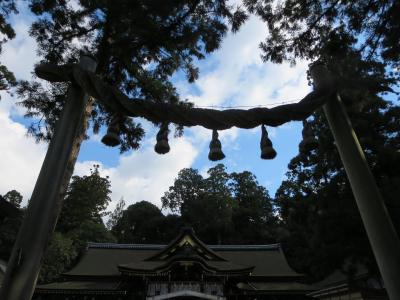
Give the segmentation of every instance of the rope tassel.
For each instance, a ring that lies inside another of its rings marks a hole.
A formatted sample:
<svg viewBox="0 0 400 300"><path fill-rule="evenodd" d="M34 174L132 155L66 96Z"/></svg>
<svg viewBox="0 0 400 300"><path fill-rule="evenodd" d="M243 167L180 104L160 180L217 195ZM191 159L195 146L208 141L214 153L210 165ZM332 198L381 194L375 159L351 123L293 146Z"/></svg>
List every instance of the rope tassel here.
<svg viewBox="0 0 400 300"><path fill-rule="evenodd" d="M218 134L217 130L213 130L212 135L212 139L209 146L210 149L208 157L210 161L216 161L224 159L225 157L224 153L222 152L222 148L221 143L218 138Z"/></svg>
<svg viewBox="0 0 400 300"><path fill-rule="evenodd" d="M272 141L269 139L268 134L268 133L265 126L263 124L261 128L262 130L261 140L260 142L261 154L261 158L264 159L271 159L275 158L277 154L275 150L273 148Z"/></svg>
<svg viewBox="0 0 400 300"><path fill-rule="evenodd" d="M168 141L168 135L169 131L168 127L168 123L163 123L160 128L159 132L158 132L156 137L157 141L155 146L154 149L158 154L165 154L169 152L170 151L170 147Z"/></svg>
<svg viewBox="0 0 400 300"><path fill-rule="evenodd" d="M122 119L120 115L116 114L114 115L113 115L109 124L108 127L106 135L102 138L101 142L106 145L112 147L114 147L120 144L120 139L119 135L120 131L120 125L122 121Z"/></svg>
<svg viewBox="0 0 400 300"><path fill-rule="evenodd" d="M302 136L303 138L299 145L299 149L300 153L304 154L308 154L313 150L317 149L319 145L318 141L314 136L312 130L310 126L306 121L307 120L303 120L303 125Z"/></svg>

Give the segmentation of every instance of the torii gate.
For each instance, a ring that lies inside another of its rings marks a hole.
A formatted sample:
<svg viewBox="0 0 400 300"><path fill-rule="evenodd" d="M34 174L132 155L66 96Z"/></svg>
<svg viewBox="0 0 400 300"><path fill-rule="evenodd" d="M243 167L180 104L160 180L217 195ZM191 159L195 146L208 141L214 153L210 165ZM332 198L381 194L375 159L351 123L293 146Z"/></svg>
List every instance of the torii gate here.
<svg viewBox="0 0 400 300"><path fill-rule="evenodd" d="M82 55L78 64L61 66L45 65L38 66L35 71L39 77L52 82L70 81L71 83L63 111L50 144L32 195L24 220L13 248L0 294L1 300L30 300L33 294L44 251L54 230L62 204L60 195L69 159L73 153L72 142L82 128L85 110L90 95L115 113L103 142L111 146L118 145L118 132L121 118L130 117L143 117L153 122L162 123L155 148L158 153L163 154L169 151L168 138L168 122L184 126L200 125L213 131L209 157L212 161L224 158L217 131L233 127L250 128L262 125L261 158L272 159L277 155L263 125L277 126L293 120L304 120L315 110L322 106L331 129L349 180L368 236L388 293L391 300L400 300L400 242L378 189L339 95L334 80L324 64L316 63L309 69L314 85L314 91L310 93L298 103L283 105L271 109L265 108L257 108L246 110L231 109L222 111L209 109L191 108L181 106L148 102L136 99L130 99L115 88L105 83L94 73L97 64L93 57Z"/></svg>

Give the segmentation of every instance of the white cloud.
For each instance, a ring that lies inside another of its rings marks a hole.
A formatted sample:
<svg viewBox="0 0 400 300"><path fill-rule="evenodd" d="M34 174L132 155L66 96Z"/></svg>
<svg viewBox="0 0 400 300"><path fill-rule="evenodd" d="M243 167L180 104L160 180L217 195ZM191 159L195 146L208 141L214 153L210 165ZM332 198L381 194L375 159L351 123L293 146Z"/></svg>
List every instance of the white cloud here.
<svg viewBox="0 0 400 300"><path fill-rule="evenodd" d="M33 64L37 61L36 52L37 47L34 39L29 36L28 32L29 28L29 24L21 19L14 24L13 25L16 33L16 37L12 40L4 45L2 53L0 59L15 75L19 79L29 79L33 70Z"/></svg>
<svg viewBox="0 0 400 300"><path fill-rule="evenodd" d="M152 142L146 140L141 150L121 157L117 166L112 168L102 167L102 174L110 176L112 183L112 193L113 203L109 209L113 209L116 202L123 196L128 204L142 200L149 200L160 207L160 198L172 183L180 169L190 167L197 154L197 150L187 138L180 138L171 141L171 150L169 154L162 156L154 152ZM23 114L23 109L15 106L15 101L4 92L0 104L0 133L2 137L0 141L1 150L0 161L0 195L12 189L20 191L26 200L30 197L46 152L47 144L36 144L33 139L26 136L26 126L12 120L12 116L18 116ZM35 42L28 35L28 24L21 21L15 23L14 27L18 37L5 45L0 60L13 71L18 79L30 79L33 68L33 64L37 60ZM83 161L76 164L75 174L82 175L89 174L89 169L96 163L101 165L101 162L89 161ZM154 132L154 127L148 122L144 122L145 131ZM92 137L96 142L102 138L98 135Z"/></svg>
<svg viewBox="0 0 400 300"><path fill-rule="evenodd" d="M255 17L251 17L238 33L227 37L220 50L213 55L208 63L206 63L202 74L195 84L196 92L190 93L188 89L183 83L178 83L183 96L199 106L219 106L223 105L248 106L268 105L273 103L291 100L300 99L306 95L309 90L306 79L307 62L299 62L294 68L287 64L277 65L270 63L262 63L260 56L259 44L268 34L265 24ZM211 68L211 72L206 71Z"/></svg>
<svg viewBox="0 0 400 300"><path fill-rule="evenodd" d="M188 99L198 106L263 106L272 107L281 102L297 101L304 97L310 90L308 86L306 77L307 61L301 61L294 68L287 64L278 65L270 63L263 63L260 57L259 43L265 38L268 33L265 24L253 16L241 29L237 34L228 36L223 43L221 49L212 55L208 60L203 63L199 79L191 87L183 82L178 83L179 90L183 97ZM196 144L198 148L206 152L211 138L211 131L197 126L192 129L186 130L192 143ZM221 141L226 148L239 150L237 142L243 131L235 128L219 132ZM277 138L278 132L275 128L268 128L270 137ZM250 133L259 133L260 129L255 127ZM232 163L226 159L225 163Z"/></svg>
<svg viewBox="0 0 400 300"><path fill-rule="evenodd" d="M178 173L183 168L190 167L199 152L185 137L175 139L170 142L171 150L167 155L159 155L154 152L153 146L146 142L141 150L120 157L117 167L108 168L103 166L101 162L90 161L80 162L76 163L75 174L80 176L89 174L89 169L95 164L101 164L100 171L103 176L108 175L111 181L113 203L110 205L109 210L113 209L120 198L124 197L126 203L129 205L138 201L145 200L161 207L161 203L160 198L169 187L173 184L174 180Z"/></svg>
<svg viewBox="0 0 400 300"><path fill-rule="evenodd" d="M10 190L15 189L19 191L24 197L23 205L25 205L32 192L34 184L39 173L40 167L43 161L47 146L43 144L36 144L34 140L26 137L26 128L22 125L10 119L9 110L9 100L3 95L2 100L0 103L0 134L1 138L0 143L1 148L0 163L0 194L4 194Z"/></svg>
<svg viewBox="0 0 400 300"><path fill-rule="evenodd" d="M27 129L20 123L13 121L12 116L18 116L23 114L23 109L15 104L16 100L6 93L2 92L0 106L0 134L1 138L0 143L1 150L0 161L0 194L4 194L11 189L17 189L24 197L23 205L25 205L30 197L46 151L47 145L43 144L36 144L34 140L26 136ZM18 19L18 21L13 25L16 33L16 38L4 45L0 60L4 64L13 72L18 79L30 79L33 65L36 60L36 48L34 40L28 36L28 29L29 25L22 19Z"/></svg>

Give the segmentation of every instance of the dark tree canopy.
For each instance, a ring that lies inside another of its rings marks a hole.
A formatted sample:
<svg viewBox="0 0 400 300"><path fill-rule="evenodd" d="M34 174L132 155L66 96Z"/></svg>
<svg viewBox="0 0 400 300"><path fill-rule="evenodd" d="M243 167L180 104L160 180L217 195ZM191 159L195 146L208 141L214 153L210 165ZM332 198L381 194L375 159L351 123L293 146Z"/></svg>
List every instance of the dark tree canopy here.
<svg viewBox="0 0 400 300"><path fill-rule="evenodd" d="M98 165L94 165L93 169L90 170L91 174L83 176L73 176L68 188L63 204L63 208L58 221L56 230L72 240L77 251L81 251L86 247L86 243L90 241L94 242L99 241L113 241L114 239L107 230L101 218L108 214L105 210L111 200L110 198L111 190L110 191L111 184L108 178L100 175Z"/></svg>
<svg viewBox="0 0 400 300"><path fill-rule="evenodd" d="M123 210L120 217L111 229L111 231L120 243L168 243L176 236L183 224L180 216L172 214L165 216L158 207L151 203L146 201L141 201L131 205L127 209Z"/></svg>
<svg viewBox="0 0 400 300"><path fill-rule="evenodd" d="M277 220L273 212L272 201L264 187L259 185L254 175L248 171L228 174L224 165L219 164L207 171L208 175L205 179L196 169L187 168L180 171L174 183L164 195L162 201L163 208L177 214L164 215L159 208L147 201L140 201L123 210L111 231L120 243L168 243L176 236L182 226L192 226L199 237L205 242L211 244L231 243L244 244L270 243L275 241L275 233Z"/></svg>
<svg viewBox="0 0 400 300"><path fill-rule="evenodd" d="M244 0L244 4L249 11L258 15L265 21L269 31L269 35L261 46L263 60L278 63L285 61L293 63L300 59L314 60L319 59L324 61L335 78L341 96L388 208L397 229L399 216L398 187L399 177L394 170L399 162L398 150L400 146L399 135L399 107L384 99L387 94L398 89L399 79L397 69L399 65L399 25L398 18L400 7L398 1L339 1L335 0L313 1L297 1L285 0L277 4L273 1ZM290 161L287 177L278 190L275 199L281 219L280 239L284 242L292 264L298 271L307 273L316 278L322 277L345 262L349 261L367 264L372 269L376 266L348 180L325 118L319 109L308 121L319 143L318 149L308 154L301 153Z"/></svg>
<svg viewBox="0 0 400 300"><path fill-rule="evenodd" d="M258 184L255 175L248 171L242 171L244 172L230 174L231 179L229 186L235 200L236 204L233 211L232 221L233 221L236 239L232 239L234 243L252 244L258 241L265 243L276 241L276 224L277 220L274 215L273 201L264 187Z"/></svg>
<svg viewBox="0 0 400 300"><path fill-rule="evenodd" d="M276 220L273 214L271 199L265 189L259 185L254 175L247 171L240 173L227 173L224 165L219 164L208 170L208 177L204 178L194 169L184 169L180 171L174 183L162 198L163 207L180 213L183 222L193 227L200 238L209 243L248 243L252 244L274 242L273 232L276 228Z"/></svg>
<svg viewBox="0 0 400 300"><path fill-rule="evenodd" d="M117 204L113 212L110 213L109 218L106 225L109 230L111 230L119 221L123 215L124 209L126 204L123 197L122 197L118 203Z"/></svg>
<svg viewBox="0 0 400 300"><path fill-rule="evenodd" d="M228 23L233 31L237 30L247 16L242 10L233 8L224 0L213 1L203 0L132 1L128 0L106 1L78 1L78 9L67 1L49 0L31 0L31 11L40 18L31 26L31 35L38 41L39 52L44 61L55 63L73 62L82 50L92 54L98 61L97 73L107 82L119 88L129 96L146 100L173 103L178 103L180 99L169 77L178 70L185 72L189 83L198 78L198 70L195 64L196 60L204 58L206 54L217 49L228 29ZM25 99L20 103L28 109L27 116L44 117L43 123L34 123L29 132L41 140L50 140L55 121L58 117L64 101L65 85L55 84L48 90L42 88L35 82L21 82L19 93ZM122 138L121 151L137 148L143 135L143 129L131 119L126 119L122 127ZM98 131L100 127L110 121L110 115L97 102L92 112L91 116L94 132Z"/></svg>
<svg viewBox="0 0 400 300"><path fill-rule="evenodd" d="M89 176L73 176L65 197L62 210L57 225L57 230L64 232L80 227L83 222L90 221L98 223L102 223L101 217L105 215L104 211L111 200L110 196L111 192L110 188L111 184L108 177L102 177L99 172L99 165L94 165Z"/></svg>
<svg viewBox="0 0 400 300"><path fill-rule="evenodd" d="M301 153L291 160L286 179L282 183L276 194L276 204L279 208L283 228L287 231L281 237L286 247L292 265L300 271L310 274L316 278L320 278L342 265L353 262L349 265L363 264L368 266L371 270L376 271L375 260L370 247L353 194L325 117L319 111L308 122L319 141L319 147L307 155ZM379 97L371 95L363 99L364 105L356 110L350 101L347 107L351 120L388 210L397 231L400 232L400 218L399 187L400 177L397 171L400 166L400 157L398 151L400 144L400 108L391 104Z"/></svg>
<svg viewBox="0 0 400 300"><path fill-rule="evenodd" d="M286 60L293 62L300 58L307 59L315 59L325 55L325 47L335 36L344 34L356 40L355 48L362 56L368 60L375 57L383 59L387 65L399 66L400 46L398 42L400 38L400 25L398 21L400 14L400 4L397 0L381 1L362 0L354 1L324 0L320 1L301 1L287 0L276 3L270 0L242 0L250 12L257 14L266 22L269 30L269 35L261 45L264 60L280 63Z"/></svg>
<svg viewBox="0 0 400 300"><path fill-rule="evenodd" d="M0 195L1 206L0 213L0 259L7 261L11 253L12 248L17 236L18 230L21 224L23 217L23 210L19 208L22 200L22 196L19 192L15 190L11 190L3 196ZM12 205L8 204L7 202L11 203ZM4 206L5 203L8 206Z"/></svg>
<svg viewBox="0 0 400 300"><path fill-rule="evenodd" d="M274 1L254 0L244 0L243 2L249 11L258 15L266 24L270 32L260 47L264 61L279 63L286 61L293 63L300 59L306 59L310 61L320 60L324 61L335 78L338 89L347 104L352 103L351 108L360 110L365 102L374 101L379 96L398 90L400 73L398 71L400 54L398 41L400 33L398 19L400 8L399 2L394 0L388 1L341 1L335 0L311 1L298 1L286 0L274 5Z"/></svg>
<svg viewBox="0 0 400 300"><path fill-rule="evenodd" d="M55 232L53 236L47 249L39 275L38 282L51 282L58 278L60 274L66 270L75 260L77 256L77 251L73 244L73 241L59 232Z"/></svg>
<svg viewBox="0 0 400 300"><path fill-rule="evenodd" d="M2 48L3 44L9 40L13 39L15 36L15 32L12 26L9 21L9 16L12 14L17 14L18 12L16 6L16 0L4 0L0 2L0 35L1 33L0 42L0 53L2 52ZM9 89L16 84L16 80L12 72L8 70L6 66L2 65L0 61L0 91Z"/></svg>
<svg viewBox="0 0 400 300"><path fill-rule="evenodd" d="M129 206L126 210L124 210L121 217L113 228L112 231L120 243L150 243L159 242L163 228L161 226L161 222L164 216L163 215L158 207L146 201L141 201Z"/></svg>
<svg viewBox="0 0 400 300"><path fill-rule="evenodd" d="M7 201L14 205L15 207L20 208L21 203L23 199L23 197L19 192L15 190L12 190L3 195L3 198Z"/></svg>
<svg viewBox="0 0 400 300"><path fill-rule="evenodd" d="M116 240L112 234L108 231L103 222L102 217L106 215L105 210L110 201L110 188L111 184L108 178L100 175L98 165L94 165L90 171L90 175L78 176L73 176L68 188L63 204L63 208L56 227L56 230L47 249L39 277L39 282L50 282L58 279L60 274L66 271L75 264L79 256L84 250L89 242L115 242Z"/></svg>

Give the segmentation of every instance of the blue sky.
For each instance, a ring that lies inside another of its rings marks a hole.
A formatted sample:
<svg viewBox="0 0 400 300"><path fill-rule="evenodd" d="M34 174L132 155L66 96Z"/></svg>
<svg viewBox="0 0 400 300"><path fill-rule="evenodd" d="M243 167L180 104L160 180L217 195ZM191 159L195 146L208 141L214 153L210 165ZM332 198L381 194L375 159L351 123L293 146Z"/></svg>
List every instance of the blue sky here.
<svg viewBox="0 0 400 300"><path fill-rule="evenodd" d="M183 98L187 98L197 106L273 106L282 101L298 101L310 91L306 77L307 62L299 62L295 67L262 63L258 46L267 34L265 26L255 18L251 18L236 35L229 34L218 51L198 63L200 70L200 78L193 84L189 84L179 73L174 76L174 82ZM144 199L160 206L160 198L172 183L180 169L187 167L196 168L205 176L207 169L217 164L208 160L208 147L211 137L211 131L198 127L185 129L184 137L176 138L170 137L171 152L162 156L153 151L157 129L146 121L142 119L146 134L141 150L120 155L118 150L106 147L100 143L101 136L92 136L82 146L74 174L82 175L87 174L94 163L100 164L102 174L111 176L113 202L108 209L112 210L118 200L123 196L128 205ZM259 146L261 129L244 130L236 128L220 132L220 138L226 158L221 162L225 164L229 172L251 171L256 175L259 183L265 186L272 196L283 179L289 160L298 153L298 145L301 135L301 122L292 122L276 128L268 128L270 137L278 154L274 160L261 160ZM0 159L1 172L0 177L0 195L12 189L17 189L28 199L31 193L47 148L46 144L36 144L32 138L26 137L26 127L27 121L22 118L23 109L15 105L16 100L3 93L0 105L0 133L3 137L0 141L2 152ZM28 36L27 31L32 18L26 10L22 9L21 14L12 20L18 37L5 45L0 60L21 79L29 79L36 59L36 43Z"/></svg>

